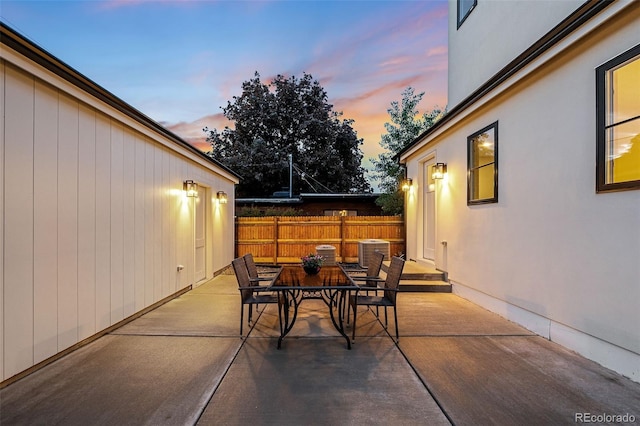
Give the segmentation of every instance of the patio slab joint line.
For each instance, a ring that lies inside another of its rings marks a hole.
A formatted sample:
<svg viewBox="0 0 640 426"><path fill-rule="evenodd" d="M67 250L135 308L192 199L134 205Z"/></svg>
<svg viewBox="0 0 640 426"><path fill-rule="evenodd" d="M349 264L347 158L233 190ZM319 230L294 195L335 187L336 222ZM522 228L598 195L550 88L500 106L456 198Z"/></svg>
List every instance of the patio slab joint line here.
<svg viewBox="0 0 640 426"><path fill-rule="evenodd" d="M451 425L455 425L455 423L436 396L429 387L425 381L424 381L419 373L410 361L398 343L396 343L396 346L418 379L422 384L432 398L443 414L447 419Z"/></svg>
<svg viewBox="0 0 640 426"><path fill-rule="evenodd" d="M218 389L224 380L243 347L246 342L246 338L241 337L240 335L241 343L236 351L236 352L224 371L215 387L206 402L202 407L195 420L194 425L197 425L210 403ZM247 337L253 329L257 320L253 324L247 336ZM260 316L259 314L258 320Z"/></svg>

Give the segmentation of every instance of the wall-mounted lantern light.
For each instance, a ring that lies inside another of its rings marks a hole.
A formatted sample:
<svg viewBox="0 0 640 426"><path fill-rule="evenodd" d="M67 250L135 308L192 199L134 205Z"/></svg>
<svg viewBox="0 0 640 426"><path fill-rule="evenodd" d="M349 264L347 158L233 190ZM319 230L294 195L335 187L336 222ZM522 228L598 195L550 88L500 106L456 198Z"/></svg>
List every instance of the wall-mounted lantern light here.
<svg viewBox="0 0 640 426"><path fill-rule="evenodd" d="M183 183L183 189L185 192L187 197L197 197L198 195L198 185L192 180L185 180Z"/></svg>
<svg viewBox="0 0 640 426"><path fill-rule="evenodd" d="M446 163L436 163L433 168L432 177L434 179L443 179L445 174L447 173L447 167Z"/></svg>
<svg viewBox="0 0 640 426"><path fill-rule="evenodd" d="M403 181L402 186L402 190L406 192L409 191L412 185L412 180L411 178L407 178Z"/></svg>
<svg viewBox="0 0 640 426"><path fill-rule="evenodd" d="M220 204L225 204L228 202L228 198L226 192L222 191L218 191L217 194L217 199Z"/></svg>

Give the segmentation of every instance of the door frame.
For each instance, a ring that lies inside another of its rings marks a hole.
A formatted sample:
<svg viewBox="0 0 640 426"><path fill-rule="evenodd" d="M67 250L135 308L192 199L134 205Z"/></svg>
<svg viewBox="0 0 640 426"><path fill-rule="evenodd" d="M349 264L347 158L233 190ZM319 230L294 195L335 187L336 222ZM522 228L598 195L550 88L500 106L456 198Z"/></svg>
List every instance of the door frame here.
<svg viewBox="0 0 640 426"><path fill-rule="evenodd" d="M418 244L416 256L418 261L431 266L435 267L437 254L437 209L438 187L437 183L430 177L428 171L437 161L436 151L430 151L418 160L419 167L418 171L420 184L419 201L417 204L417 244ZM431 192L433 219L431 223L432 228L432 237L430 238L433 246L433 258L430 258L425 255L427 233L429 224L427 220L427 210L428 192ZM432 185L431 189L428 185Z"/></svg>
<svg viewBox="0 0 640 426"><path fill-rule="evenodd" d="M207 254L209 251L209 232L210 224L208 223L209 209L209 188L199 183L198 186L198 196L194 199L193 218L193 237L192 241L193 257L193 270L194 272L193 281L194 286L201 283L207 279ZM197 233L198 221L198 202L203 204L201 212L203 216L201 219L202 221L204 241L202 247L204 252L202 261L203 263L201 277L197 276L197 268L196 266L198 261L197 248L197 243L198 237Z"/></svg>

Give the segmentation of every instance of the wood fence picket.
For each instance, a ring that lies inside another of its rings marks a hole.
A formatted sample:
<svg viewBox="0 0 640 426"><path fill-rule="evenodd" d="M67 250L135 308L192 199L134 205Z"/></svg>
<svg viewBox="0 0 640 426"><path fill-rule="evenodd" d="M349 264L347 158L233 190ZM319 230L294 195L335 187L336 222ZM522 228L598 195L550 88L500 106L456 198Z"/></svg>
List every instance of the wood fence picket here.
<svg viewBox="0 0 640 426"><path fill-rule="evenodd" d="M276 217L236 217L236 258L250 252L259 263L298 263L301 256L315 252L318 245L331 245L336 247L336 260L346 262L356 262L358 258L358 242L367 239L380 239L390 242L390 255L405 253L405 241L404 218L397 216L280 216Z"/></svg>

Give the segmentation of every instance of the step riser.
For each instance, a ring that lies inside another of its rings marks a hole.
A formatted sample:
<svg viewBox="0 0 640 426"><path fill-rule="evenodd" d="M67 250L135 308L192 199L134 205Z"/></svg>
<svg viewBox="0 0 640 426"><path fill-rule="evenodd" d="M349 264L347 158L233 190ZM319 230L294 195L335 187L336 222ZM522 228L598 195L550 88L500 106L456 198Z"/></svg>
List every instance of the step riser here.
<svg viewBox="0 0 640 426"><path fill-rule="evenodd" d="M437 271L413 272L409 272L405 270L401 276L401 280L409 280L432 281L446 281L446 273ZM386 273L389 265L383 263L382 267L382 271Z"/></svg>
<svg viewBox="0 0 640 426"><path fill-rule="evenodd" d="M417 284L404 284L399 286L399 292L423 292L446 293L452 293L452 285L439 285Z"/></svg>
<svg viewBox="0 0 640 426"><path fill-rule="evenodd" d="M404 274L401 275L401 279L406 280L413 280L434 281L445 281L444 273L414 273Z"/></svg>

